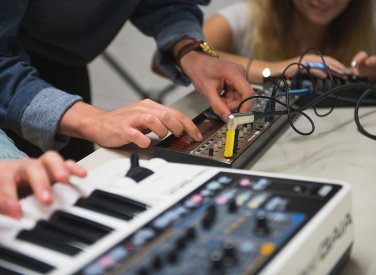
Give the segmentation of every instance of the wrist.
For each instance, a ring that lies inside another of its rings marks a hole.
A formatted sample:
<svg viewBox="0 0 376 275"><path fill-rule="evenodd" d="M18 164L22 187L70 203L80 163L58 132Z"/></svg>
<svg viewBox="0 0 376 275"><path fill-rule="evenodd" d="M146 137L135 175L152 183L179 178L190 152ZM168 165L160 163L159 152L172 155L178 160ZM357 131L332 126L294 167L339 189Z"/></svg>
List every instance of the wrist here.
<svg viewBox="0 0 376 275"><path fill-rule="evenodd" d="M85 139L90 141L94 141L94 137L96 132L98 132L97 127L99 121L95 118L99 115L106 112L86 103L82 102L77 102L64 114L60 122L58 130L59 133L68 136Z"/></svg>
<svg viewBox="0 0 376 275"><path fill-rule="evenodd" d="M173 54L174 54L176 60L176 64L183 72L182 67L182 62L184 58L185 60L187 56L194 56L193 52L197 52L196 53L208 55L212 57L219 57L219 56L216 50L214 49L204 41L202 40L183 39L177 43L173 50Z"/></svg>

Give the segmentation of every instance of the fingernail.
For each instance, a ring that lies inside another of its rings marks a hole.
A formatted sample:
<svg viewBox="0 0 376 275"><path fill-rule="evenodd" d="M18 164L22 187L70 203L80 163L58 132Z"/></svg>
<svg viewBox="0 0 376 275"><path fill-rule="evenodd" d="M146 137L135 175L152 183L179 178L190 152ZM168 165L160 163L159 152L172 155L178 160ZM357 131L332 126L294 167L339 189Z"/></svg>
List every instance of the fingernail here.
<svg viewBox="0 0 376 275"><path fill-rule="evenodd" d="M41 193L41 198L43 202L47 202L47 203L51 201L52 197L51 198L51 193L49 191L45 190L44 189Z"/></svg>
<svg viewBox="0 0 376 275"><path fill-rule="evenodd" d="M228 118L228 114L225 113L223 114L222 115L223 122L224 120L226 122Z"/></svg>
<svg viewBox="0 0 376 275"><path fill-rule="evenodd" d="M198 131L197 136L200 142L203 138L203 137L201 133L199 132Z"/></svg>
<svg viewBox="0 0 376 275"><path fill-rule="evenodd" d="M357 65L356 59L355 61L354 59L351 63L352 68L353 67L356 67Z"/></svg>

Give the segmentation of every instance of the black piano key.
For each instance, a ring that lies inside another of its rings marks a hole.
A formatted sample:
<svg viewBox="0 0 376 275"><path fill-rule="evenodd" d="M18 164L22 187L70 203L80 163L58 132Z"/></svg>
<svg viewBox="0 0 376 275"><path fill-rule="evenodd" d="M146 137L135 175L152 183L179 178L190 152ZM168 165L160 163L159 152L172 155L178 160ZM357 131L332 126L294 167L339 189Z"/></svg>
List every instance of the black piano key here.
<svg viewBox="0 0 376 275"><path fill-rule="evenodd" d="M0 274L3 275L22 275L22 273L11 270L4 267L0 266Z"/></svg>
<svg viewBox="0 0 376 275"><path fill-rule="evenodd" d="M50 225L55 226L63 231L74 235L81 238L86 239L92 243L108 234L113 230L112 228L102 224L62 211L56 211L50 218L48 222Z"/></svg>
<svg viewBox="0 0 376 275"><path fill-rule="evenodd" d="M147 209L147 205L125 197L103 191L99 190L94 190L88 198L82 198L77 201L75 205L85 208L102 213L108 215L116 217L121 219L128 220L132 219L135 215Z"/></svg>
<svg viewBox="0 0 376 275"><path fill-rule="evenodd" d="M88 245L93 244L93 243L98 240L89 235L83 235L68 228L68 230L60 225L59 225L43 220L39 221L38 221L36 225L33 229L34 231L37 230L41 232L51 232L52 234L63 235L67 240L68 238L72 241L69 242L74 242L74 241L82 243Z"/></svg>
<svg viewBox="0 0 376 275"><path fill-rule="evenodd" d="M75 255L81 252L81 248L80 248L75 245L71 243L72 239L60 234L46 230L35 230L23 230L18 233L17 238L41 246L63 253L69 255Z"/></svg>
<svg viewBox="0 0 376 275"><path fill-rule="evenodd" d="M21 253L16 252L4 247L0 247L0 259L5 261L22 267L31 270L35 272L44 274L47 273L51 272L54 268L54 267L48 264L42 262L38 260L32 258ZM12 271L10 271L7 268L3 267L4 271L0 269L0 274L8 274L6 271L9 271L9 275L10 274L18 274L16 273L12 273Z"/></svg>

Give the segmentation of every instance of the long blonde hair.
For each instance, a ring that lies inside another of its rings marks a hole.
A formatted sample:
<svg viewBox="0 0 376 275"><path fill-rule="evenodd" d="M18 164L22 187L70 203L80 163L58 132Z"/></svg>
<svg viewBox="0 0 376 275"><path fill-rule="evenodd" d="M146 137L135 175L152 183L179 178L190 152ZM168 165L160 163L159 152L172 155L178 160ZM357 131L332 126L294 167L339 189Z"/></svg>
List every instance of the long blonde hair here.
<svg viewBox="0 0 376 275"><path fill-rule="evenodd" d="M250 7L252 15L253 33L251 38L250 49L254 57L270 61L276 61L291 58L299 54L296 48L298 37L294 37L294 6L291 0L249 0ZM323 48L319 49L323 54L332 56L345 64L350 64L351 60L356 53L361 50L365 50L369 53L375 54L376 50L376 33L374 28L372 0L351 0L345 10L330 25L325 39Z"/></svg>

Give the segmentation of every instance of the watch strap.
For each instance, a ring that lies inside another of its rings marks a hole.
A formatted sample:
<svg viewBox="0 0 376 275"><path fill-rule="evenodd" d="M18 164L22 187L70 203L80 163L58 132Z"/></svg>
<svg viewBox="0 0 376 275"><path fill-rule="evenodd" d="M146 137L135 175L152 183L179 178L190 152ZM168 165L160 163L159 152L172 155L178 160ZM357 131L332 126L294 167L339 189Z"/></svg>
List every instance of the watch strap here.
<svg viewBox="0 0 376 275"><path fill-rule="evenodd" d="M180 48L176 55L176 61L177 65L181 70L181 64L180 62L183 57L188 53L193 50L202 52L210 56L215 57L219 57L219 56L216 51L212 48L204 41L198 40L196 39Z"/></svg>

